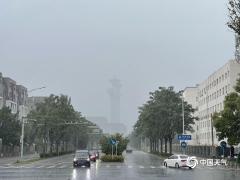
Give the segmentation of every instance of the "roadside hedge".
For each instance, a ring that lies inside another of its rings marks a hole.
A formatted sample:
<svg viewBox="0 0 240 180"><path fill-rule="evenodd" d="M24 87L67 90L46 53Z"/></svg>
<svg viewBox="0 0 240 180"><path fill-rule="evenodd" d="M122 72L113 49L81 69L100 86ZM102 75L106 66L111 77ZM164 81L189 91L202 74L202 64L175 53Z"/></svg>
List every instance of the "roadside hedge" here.
<svg viewBox="0 0 240 180"><path fill-rule="evenodd" d="M58 152L46 153L40 153L40 158L48 158L53 157L60 156L73 153L75 152L71 151L65 151L67 152L62 152L56 153Z"/></svg>
<svg viewBox="0 0 240 180"><path fill-rule="evenodd" d="M237 157L237 163L239 163L240 165L240 152Z"/></svg>
<svg viewBox="0 0 240 180"><path fill-rule="evenodd" d="M124 162L124 157L121 155L113 155L115 156L109 155L105 155L101 156L101 161L104 162Z"/></svg>

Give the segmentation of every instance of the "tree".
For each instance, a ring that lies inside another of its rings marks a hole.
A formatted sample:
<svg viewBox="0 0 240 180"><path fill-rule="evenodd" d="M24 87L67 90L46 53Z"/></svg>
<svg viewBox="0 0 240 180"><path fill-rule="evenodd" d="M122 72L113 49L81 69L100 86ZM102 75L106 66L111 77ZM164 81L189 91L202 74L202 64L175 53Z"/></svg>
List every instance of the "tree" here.
<svg viewBox="0 0 240 180"><path fill-rule="evenodd" d="M60 144L62 148L65 147L67 148L70 143L77 149L79 147L86 147L88 138L87 136L89 131L88 126L90 124L85 118L81 116L81 113L76 112L72 106L70 98L64 95L57 96L55 95L50 95L44 102L36 105L36 109L30 112L28 116L29 119L34 119L37 121L32 124L33 132L37 133L36 139L34 141L39 145L43 147L43 152L46 153L48 148L47 147L50 143L50 152L55 152L60 153L58 152L64 150L59 150Z"/></svg>
<svg viewBox="0 0 240 180"><path fill-rule="evenodd" d="M149 93L150 96L148 101L144 105L139 108L139 118L137 122L134 127L134 131L140 136L144 136L150 139L150 148L151 152L159 151L158 146L159 148L159 139L160 141L160 151L163 152L163 142L165 145L165 153L168 153L167 146L168 141L170 145L170 153L172 153L172 141L176 134L181 133L183 128L182 125L182 101L181 96L182 92L175 92L173 87L169 87L167 88L163 87L159 87L158 90ZM189 131L193 131L192 124L194 124L194 119L197 119L193 115L194 110L191 105L184 102L185 112L185 130Z"/></svg>
<svg viewBox="0 0 240 180"><path fill-rule="evenodd" d="M117 155L122 155L123 151L126 150L127 146L127 145L129 141L128 139L123 137L123 135L122 135L118 133L113 135L107 136L103 136L100 141L101 146L102 150L103 153L108 154L106 155L112 154L112 145L110 144L110 140L113 139L114 139L119 142L117 146ZM114 156L116 153L116 147L114 144L113 150Z"/></svg>
<svg viewBox="0 0 240 180"><path fill-rule="evenodd" d="M240 35L240 1L238 0L229 0L228 6L229 14L229 22L227 24L230 29L234 30L235 33L239 35Z"/></svg>
<svg viewBox="0 0 240 180"><path fill-rule="evenodd" d="M21 122L17 119L17 114L12 114L10 109L7 107L2 107L4 108L0 109L0 137L2 140L3 145L8 145L15 146L20 144Z"/></svg>
<svg viewBox="0 0 240 180"><path fill-rule="evenodd" d="M220 140L224 140L222 139L227 138L230 145L236 145L240 143L240 94L239 96L240 90L240 79L238 79L236 84L235 89L236 92L233 92L226 96L225 98L223 111L222 111L213 115L213 119L214 125L216 129L218 138Z"/></svg>

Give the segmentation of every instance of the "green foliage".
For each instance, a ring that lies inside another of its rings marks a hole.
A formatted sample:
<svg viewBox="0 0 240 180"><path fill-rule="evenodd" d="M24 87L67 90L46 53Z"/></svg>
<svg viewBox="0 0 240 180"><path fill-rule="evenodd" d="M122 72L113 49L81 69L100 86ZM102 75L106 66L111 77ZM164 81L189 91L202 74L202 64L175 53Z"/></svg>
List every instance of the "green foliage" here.
<svg viewBox="0 0 240 180"><path fill-rule="evenodd" d="M235 88L236 92L231 93L225 97L224 105L224 109L220 113L216 113L213 115L213 119L214 125L216 129L219 140L223 140L224 138L228 138L228 143L231 145L236 145L240 143L240 97L238 93L240 93L240 79L237 79L237 84Z"/></svg>
<svg viewBox="0 0 240 180"><path fill-rule="evenodd" d="M108 155L111 155L112 153L112 145L110 143L110 139L114 139L118 141L119 141L117 148L117 153L118 155L122 155L123 151L125 151L127 147L127 145L129 141L128 139L123 137L122 135L117 133L117 134L109 136L103 136L100 141L101 146L102 150L102 152ZM116 147L114 144L113 153L116 154Z"/></svg>
<svg viewBox="0 0 240 180"><path fill-rule="evenodd" d="M228 6L229 14L229 22L227 24L230 29L234 30L234 32L240 35L240 4L239 0L229 0Z"/></svg>
<svg viewBox="0 0 240 180"><path fill-rule="evenodd" d="M115 156L109 155L103 155L105 156L101 156L101 161L104 162L124 162L124 157L121 155L113 155Z"/></svg>
<svg viewBox="0 0 240 180"><path fill-rule="evenodd" d="M62 152L56 153L58 152L46 153L40 153L40 158L46 158L58 156L66 155L67 154L71 154L75 152L72 151L65 151L67 152Z"/></svg>
<svg viewBox="0 0 240 180"><path fill-rule="evenodd" d="M26 140L30 143L34 142L43 149L43 153L47 153L47 145L50 144L50 152L52 153L54 152L59 153L59 146L61 143L70 144L74 145L76 149L86 148L88 140L88 133L91 132L87 125L93 124L88 121L83 117L82 117L80 113L75 111L71 103L71 99L64 95L57 96L55 95L50 95L44 102L36 105L36 109L30 112L28 118L37 120L35 122L30 124L30 128L25 128L29 130L26 136Z"/></svg>
<svg viewBox="0 0 240 180"><path fill-rule="evenodd" d="M169 140L170 144L175 135L182 133L182 100L181 98L182 92L175 92L173 87L169 87L167 88L163 87L159 87L159 89L153 92L150 92L150 96L148 101L144 105L139 108L139 117L137 122L134 127L135 134L141 137L145 137L149 138L151 142L153 141L157 142L159 138L162 139ZM184 108L185 114L184 113L185 122L185 127L184 125L186 131L193 131L192 125L194 122L195 117L193 117L194 110L191 105L187 104L187 102L184 102Z"/></svg>
<svg viewBox="0 0 240 180"><path fill-rule="evenodd" d="M240 154L239 152L237 159L237 163L239 163L240 165Z"/></svg>
<svg viewBox="0 0 240 180"><path fill-rule="evenodd" d="M14 146L19 145L20 141L21 125L20 121L17 119L17 115L16 114L12 114L10 109L7 107L2 107L4 108L0 109L0 137L2 140L3 145L9 145Z"/></svg>

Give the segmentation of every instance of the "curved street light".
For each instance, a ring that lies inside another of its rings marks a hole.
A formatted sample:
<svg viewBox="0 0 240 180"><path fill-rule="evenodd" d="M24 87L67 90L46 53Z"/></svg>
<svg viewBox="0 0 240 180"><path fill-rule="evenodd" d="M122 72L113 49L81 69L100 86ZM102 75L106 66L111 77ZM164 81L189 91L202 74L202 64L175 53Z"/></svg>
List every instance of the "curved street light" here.
<svg viewBox="0 0 240 180"><path fill-rule="evenodd" d="M30 93L37 90L43 89L47 88L44 86L43 87L35 88L28 91L28 93Z"/></svg>
<svg viewBox="0 0 240 180"><path fill-rule="evenodd" d="M21 133L21 138L20 139L21 147L20 151L21 149L20 155L21 160L23 157L23 150L24 146L23 148L24 144L24 128L25 120L23 120L27 118L26 117L22 117L22 126L21 130L22 128ZM43 87L35 88L28 91L28 93L31 92L38 90L40 90L46 88L44 85Z"/></svg>

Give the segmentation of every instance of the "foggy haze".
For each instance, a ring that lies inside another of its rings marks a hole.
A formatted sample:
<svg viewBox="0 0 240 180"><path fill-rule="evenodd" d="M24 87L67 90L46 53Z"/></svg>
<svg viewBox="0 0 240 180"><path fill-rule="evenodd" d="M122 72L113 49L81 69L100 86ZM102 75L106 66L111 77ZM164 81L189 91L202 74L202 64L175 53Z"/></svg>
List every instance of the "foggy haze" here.
<svg viewBox="0 0 240 180"><path fill-rule="evenodd" d="M71 96L75 109L81 111L84 116L102 116L110 118L110 103L107 91L111 86L109 80L115 78L121 79L121 119L130 129L137 119L139 107L147 100L149 92L154 90L161 86L174 86L178 90L199 83L234 56L234 35L226 26L228 12L227 7L227 0L185 0L181 1L171 0L53 0L0 0L0 72L30 89L43 86L48 88L33 92L29 96L37 95L64 94Z"/></svg>

